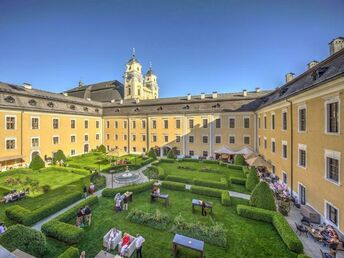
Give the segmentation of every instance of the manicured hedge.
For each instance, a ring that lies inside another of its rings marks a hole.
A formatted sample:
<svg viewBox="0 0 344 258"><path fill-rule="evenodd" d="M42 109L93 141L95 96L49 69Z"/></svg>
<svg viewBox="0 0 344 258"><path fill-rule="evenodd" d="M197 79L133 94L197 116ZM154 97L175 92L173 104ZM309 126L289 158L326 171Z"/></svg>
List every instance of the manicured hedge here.
<svg viewBox="0 0 344 258"><path fill-rule="evenodd" d="M259 183L259 179L257 173L255 169L251 169L247 177L246 185L246 189L250 191L254 191L253 190L258 183Z"/></svg>
<svg viewBox="0 0 344 258"><path fill-rule="evenodd" d="M195 185L208 187L222 189L228 189L228 183L226 179L221 177L220 182L216 181L203 180L199 179L195 179L193 180Z"/></svg>
<svg viewBox="0 0 344 258"><path fill-rule="evenodd" d="M129 192L138 193L145 191L152 188L154 181L150 181L145 183L127 186L125 186L120 188L110 189L112 188L107 188L103 190L102 195L104 197L114 197L117 193L122 192L120 193L124 192L129 191Z"/></svg>
<svg viewBox="0 0 344 258"><path fill-rule="evenodd" d="M202 162L206 164L219 164L219 161L215 160L203 160Z"/></svg>
<svg viewBox="0 0 344 258"><path fill-rule="evenodd" d="M80 257L80 253L78 249L79 248L77 248L70 246L72 247L67 248L62 254L57 257L60 258L78 258Z"/></svg>
<svg viewBox="0 0 344 258"><path fill-rule="evenodd" d="M173 163L176 161L173 159L167 158L163 158L159 160L161 164L162 163Z"/></svg>
<svg viewBox="0 0 344 258"><path fill-rule="evenodd" d="M134 165L136 164L129 164L127 165L118 165L107 168L101 170L102 173L110 173L110 172L111 170L115 172L111 172L112 173L124 172L128 166L129 171L130 170L136 170L140 168L142 166L138 164ZM91 169L94 170L94 168Z"/></svg>
<svg viewBox="0 0 344 258"><path fill-rule="evenodd" d="M245 178L237 177L232 176L231 178L230 176L230 180L231 184L246 185L246 180Z"/></svg>
<svg viewBox="0 0 344 258"><path fill-rule="evenodd" d="M30 163L29 168L33 170L37 170L41 169L45 167L45 163L42 158L38 155L37 155L33 157L31 162Z"/></svg>
<svg viewBox="0 0 344 258"><path fill-rule="evenodd" d="M222 190L207 187L199 186L194 186L194 184L191 188L191 192L202 195L204 195L208 196L221 198L222 194Z"/></svg>
<svg viewBox="0 0 344 258"><path fill-rule="evenodd" d="M286 220L283 215L275 211L266 210L254 207L243 205L238 205L237 208L238 215L248 218L267 222L272 223L281 237L284 242L290 250L294 252L299 254L303 253L303 247L302 243L299 239Z"/></svg>
<svg viewBox="0 0 344 258"><path fill-rule="evenodd" d="M167 189L174 190L183 191L187 190L185 189L185 185L186 184L182 183L167 181L163 181L162 183L162 187Z"/></svg>
<svg viewBox="0 0 344 258"><path fill-rule="evenodd" d="M225 206L230 206L231 204L231 200L230 195L228 191L222 191L221 198L221 204Z"/></svg>
<svg viewBox="0 0 344 258"><path fill-rule="evenodd" d="M127 219L134 223L140 224L147 225L153 228L161 230L167 230L171 222L171 221L170 217L166 214L162 214L159 210L155 210L155 212L153 213L140 210L136 209L132 209L127 216Z"/></svg>
<svg viewBox="0 0 344 258"><path fill-rule="evenodd" d="M228 168L236 170L242 170L243 168L243 166L239 165L231 164L227 164L227 168Z"/></svg>
<svg viewBox="0 0 344 258"><path fill-rule="evenodd" d="M160 180L164 180L166 176L165 170L161 167L159 166L151 165L151 168L155 170L156 171L158 175L158 179Z"/></svg>
<svg viewBox="0 0 344 258"><path fill-rule="evenodd" d="M156 151L152 148L151 147L147 154L147 156L155 160L157 159L157 155Z"/></svg>
<svg viewBox="0 0 344 258"><path fill-rule="evenodd" d="M241 166L245 165L245 160L243 156L244 155L239 154L235 156L234 164L236 165L240 165Z"/></svg>
<svg viewBox="0 0 344 258"><path fill-rule="evenodd" d="M21 224L29 226L49 216L49 215L53 214L71 204L82 198L81 193L72 193L54 201L52 201L45 205L35 210L31 211L18 205L10 206L12 207L7 208L5 212L7 217Z"/></svg>
<svg viewBox="0 0 344 258"><path fill-rule="evenodd" d="M21 225L14 225L9 227L7 231L4 234L0 235L0 245L4 246L7 250L13 251L16 249L20 249L20 250L28 253L36 257L42 257L47 250L47 244L45 236L40 232L31 228Z"/></svg>
<svg viewBox="0 0 344 258"><path fill-rule="evenodd" d="M179 159L177 161L182 162L186 161L184 162L192 162L197 163L201 162L197 159L187 158L183 158Z"/></svg>
<svg viewBox="0 0 344 258"><path fill-rule="evenodd" d="M261 180L252 192L250 199L250 205L255 207L269 210L276 211L276 205L274 197L272 191L267 183Z"/></svg>
<svg viewBox="0 0 344 258"><path fill-rule="evenodd" d="M190 178L183 177L179 176L169 175L166 178L166 180L171 181L184 183L189 184L193 184L194 182L194 180Z"/></svg>

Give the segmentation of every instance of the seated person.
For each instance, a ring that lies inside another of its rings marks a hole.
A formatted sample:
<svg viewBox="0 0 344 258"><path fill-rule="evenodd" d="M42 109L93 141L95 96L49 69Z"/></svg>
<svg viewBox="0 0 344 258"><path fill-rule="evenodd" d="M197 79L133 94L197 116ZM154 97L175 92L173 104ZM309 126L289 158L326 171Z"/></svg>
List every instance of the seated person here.
<svg viewBox="0 0 344 258"><path fill-rule="evenodd" d="M155 192L156 195L160 195L160 188L158 186Z"/></svg>
<svg viewBox="0 0 344 258"><path fill-rule="evenodd" d="M6 232L7 229L4 223L1 222L0 225L0 235Z"/></svg>
<svg viewBox="0 0 344 258"><path fill-rule="evenodd" d="M84 214L83 212L83 208L80 208L78 212L77 213L76 226L79 227L80 227L83 221Z"/></svg>
<svg viewBox="0 0 344 258"><path fill-rule="evenodd" d="M114 239L115 240L116 237L118 233L117 229L112 229L108 237L107 242L108 246L107 247L107 251L110 251L111 249L111 243Z"/></svg>
<svg viewBox="0 0 344 258"><path fill-rule="evenodd" d="M117 199L115 204L115 208L116 212L122 211L121 210L121 200L119 199Z"/></svg>
<svg viewBox="0 0 344 258"><path fill-rule="evenodd" d="M124 236L123 236L121 245L120 250L120 255L123 256L125 255L126 250L130 243L130 236L128 234L124 234Z"/></svg>
<svg viewBox="0 0 344 258"><path fill-rule="evenodd" d="M92 212L89 206L86 206L83 211L84 211L84 216L85 214L84 219L85 223L87 222L89 226L91 224Z"/></svg>

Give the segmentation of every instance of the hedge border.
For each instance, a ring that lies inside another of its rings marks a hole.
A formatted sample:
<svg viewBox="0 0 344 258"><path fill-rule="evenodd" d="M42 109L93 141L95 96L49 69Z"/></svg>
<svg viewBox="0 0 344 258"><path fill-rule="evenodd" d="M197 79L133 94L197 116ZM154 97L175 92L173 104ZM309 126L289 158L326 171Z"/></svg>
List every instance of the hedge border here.
<svg viewBox="0 0 344 258"><path fill-rule="evenodd" d="M153 180L151 181L140 184L126 186L119 188L111 189L113 188L107 188L103 190L102 195L104 197L114 197L117 193L121 192L125 192L127 191L135 193L139 193L147 190L152 188L152 186L155 181Z"/></svg>
<svg viewBox="0 0 344 258"><path fill-rule="evenodd" d="M63 253L58 256L58 258L79 258L80 256L80 252L78 248L71 246L70 247L66 249Z"/></svg>

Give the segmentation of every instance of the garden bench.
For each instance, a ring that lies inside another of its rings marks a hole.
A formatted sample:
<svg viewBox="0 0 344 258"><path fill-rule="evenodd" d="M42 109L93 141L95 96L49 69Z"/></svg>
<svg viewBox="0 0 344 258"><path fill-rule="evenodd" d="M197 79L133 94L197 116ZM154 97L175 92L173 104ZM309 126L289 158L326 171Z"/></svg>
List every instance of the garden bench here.
<svg viewBox="0 0 344 258"><path fill-rule="evenodd" d="M111 228L103 238L103 246L109 250L114 250L120 241L121 241L122 237L122 233L121 231L117 231L115 237L111 239L109 239L110 235L113 230L117 230L115 228Z"/></svg>
<svg viewBox="0 0 344 258"><path fill-rule="evenodd" d="M172 256L175 257L177 256L177 250L178 246L180 246L188 248L196 251L200 253L200 258L204 258L204 241L202 241L188 237L182 235L176 234L175 235L173 241L173 243Z"/></svg>
<svg viewBox="0 0 344 258"><path fill-rule="evenodd" d="M164 204L166 207L169 206L169 195L165 194L156 194L152 193L151 196L151 202L155 201L155 199L160 199L164 200Z"/></svg>

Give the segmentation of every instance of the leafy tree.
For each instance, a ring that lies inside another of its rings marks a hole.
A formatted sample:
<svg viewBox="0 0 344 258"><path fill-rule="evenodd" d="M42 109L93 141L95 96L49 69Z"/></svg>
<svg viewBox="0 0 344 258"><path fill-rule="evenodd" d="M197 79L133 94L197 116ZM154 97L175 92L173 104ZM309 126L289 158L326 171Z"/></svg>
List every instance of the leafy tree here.
<svg viewBox="0 0 344 258"><path fill-rule="evenodd" d="M65 162L67 161L67 159L65 155L62 150L58 150L53 156L53 163L54 165L57 161L60 162L62 161Z"/></svg>
<svg viewBox="0 0 344 258"><path fill-rule="evenodd" d="M274 197L272 191L267 183L263 181L261 181L254 189L251 195L250 200L250 205L256 207L269 210L276 211L276 205Z"/></svg>
<svg viewBox="0 0 344 258"><path fill-rule="evenodd" d="M253 191L253 190L259 182L259 180L256 170L253 168L251 168L248 174L246 182L246 186L245 184L247 190L252 191Z"/></svg>
<svg viewBox="0 0 344 258"><path fill-rule="evenodd" d="M173 149L170 149L167 155L167 158L172 159L176 159L176 157L175 153Z"/></svg>
<svg viewBox="0 0 344 258"><path fill-rule="evenodd" d="M234 164L237 165L241 165L241 166L245 165L244 160L244 159L243 155L239 154L235 156Z"/></svg>
<svg viewBox="0 0 344 258"><path fill-rule="evenodd" d="M147 154L148 157L155 159L157 159L157 154L155 150L156 149L151 148Z"/></svg>
<svg viewBox="0 0 344 258"><path fill-rule="evenodd" d="M30 169L34 170L38 170L45 167L45 163L39 155L35 155L37 156L34 156L29 166Z"/></svg>
<svg viewBox="0 0 344 258"><path fill-rule="evenodd" d="M97 151L99 152L106 153L106 148L102 143L101 145L97 147Z"/></svg>

